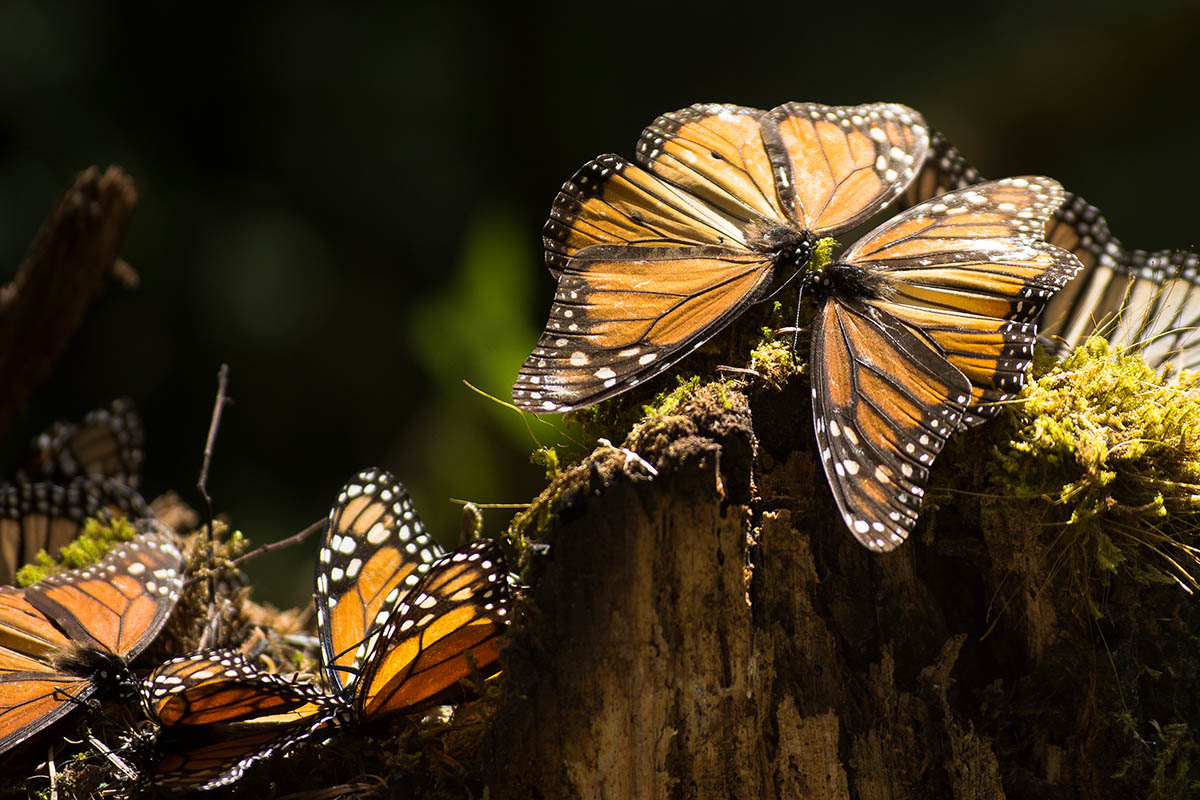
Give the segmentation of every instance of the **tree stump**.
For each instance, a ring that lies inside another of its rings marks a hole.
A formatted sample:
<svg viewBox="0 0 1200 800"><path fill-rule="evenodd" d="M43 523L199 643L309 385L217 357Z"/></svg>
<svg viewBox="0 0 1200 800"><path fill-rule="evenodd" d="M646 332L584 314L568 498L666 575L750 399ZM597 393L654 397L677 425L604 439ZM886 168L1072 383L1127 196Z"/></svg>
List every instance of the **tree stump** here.
<svg viewBox="0 0 1200 800"><path fill-rule="evenodd" d="M785 388L740 393L718 383L701 386L680 410L638 426L625 444L658 468L655 476L619 448L602 447L558 478L534 504L550 514L528 554L529 610L505 655L507 695L480 753L493 799L806 798L918 799L1186 797L1196 781L1196 618L1191 597L1178 586L1149 585L1114 576L1100 621L1090 614L1046 503L1009 499L986 478L994 442L1009 433L1002 421L958 437L935 465L925 515L912 539L888 555L868 553L843 527L815 455L807 383L795 379Z"/></svg>

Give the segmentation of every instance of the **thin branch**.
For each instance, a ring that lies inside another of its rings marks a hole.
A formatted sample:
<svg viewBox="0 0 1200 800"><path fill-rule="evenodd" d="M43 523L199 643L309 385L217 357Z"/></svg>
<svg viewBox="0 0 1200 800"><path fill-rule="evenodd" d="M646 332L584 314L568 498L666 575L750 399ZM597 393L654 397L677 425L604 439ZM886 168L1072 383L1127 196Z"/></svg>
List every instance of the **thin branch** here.
<svg viewBox="0 0 1200 800"><path fill-rule="evenodd" d="M238 566L256 557L300 542L322 529L326 522L326 518L322 518L299 532L284 539L262 545L255 549L235 559L231 562L233 566Z"/></svg>
<svg viewBox="0 0 1200 800"><path fill-rule="evenodd" d="M213 511L212 502L207 490L207 480L217 433L220 423L222 411L228 400L226 395L229 369L227 364L221 364L218 374L218 387L205 446L203 459L197 485L204 507L210 561L215 551L213 524ZM209 575L209 604L215 599L215 576Z"/></svg>
<svg viewBox="0 0 1200 800"><path fill-rule="evenodd" d="M118 266L117 252L124 238L137 197L133 181L118 167L112 166L102 174L93 166L78 176L51 213L30 248L29 253L12 282L0 289L0 384L6 388L0 396L0 438L4 435L36 387L48 376L83 319L88 307L100 294L108 277L117 272L126 285L137 277L126 263Z"/></svg>

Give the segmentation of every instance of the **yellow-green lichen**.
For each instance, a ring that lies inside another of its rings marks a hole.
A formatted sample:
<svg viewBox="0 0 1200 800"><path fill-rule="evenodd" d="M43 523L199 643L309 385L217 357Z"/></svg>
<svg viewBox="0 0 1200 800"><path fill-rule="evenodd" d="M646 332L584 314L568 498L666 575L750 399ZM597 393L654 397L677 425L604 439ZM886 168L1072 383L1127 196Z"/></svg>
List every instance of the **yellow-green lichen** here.
<svg viewBox="0 0 1200 800"><path fill-rule="evenodd" d="M61 549L57 560L48 555L44 549L38 552L34 561L21 567L16 573L16 584L21 587L27 587L51 575L68 570L79 569L94 564L102 558L117 544L132 540L137 533L134 527L125 517L118 517L110 522L102 522L96 519L87 520L80 535Z"/></svg>
<svg viewBox="0 0 1200 800"><path fill-rule="evenodd" d="M1017 428L1011 440L1000 446L993 467L1006 491L1023 498L1044 498L1062 510L1065 523L1064 541L1077 548L1092 572L1105 575L1121 568L1143 581L1176 580L1194 588L1200 578L1200 550L1196 549L1200 507L1200 378L1185 374L1168 379L1147 366L1140 357L1112 349L1105 340L1094 337L1060 364L1038 371L1012 410Z"/></svg>

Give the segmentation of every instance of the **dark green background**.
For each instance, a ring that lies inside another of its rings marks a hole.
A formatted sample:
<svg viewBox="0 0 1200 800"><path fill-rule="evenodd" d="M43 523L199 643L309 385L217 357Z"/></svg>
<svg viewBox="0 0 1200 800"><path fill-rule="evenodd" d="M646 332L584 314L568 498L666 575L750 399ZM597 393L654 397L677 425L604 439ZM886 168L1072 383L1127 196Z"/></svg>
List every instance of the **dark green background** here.
<svg viewBox="0 0 1200 800"><path fill-rule="evenodd" d="M1115 233L1134 248L1197 247L1200 6L1181 3L1080 2L1034 13L1026 7L899 3L619 5L560 2L526 14L508 3L252 3L249 7L168 9L152 3L8 0L0 5L0 261L14 271L39 225L75 172L91 164L120 163L137 181L141 198L123 253L143 278L138 292L112 287L94 308L52 380L43 386L5 447L8 453L50 418L77 415L117 394L131 395L143 411L148 433L146 491L176 488L192 501L219 362L229 362L234 405L225 416L209 485L217 507L255 540L273 540L324 516L339 486L359 467L377 464L395 470L440 539L454 538L458 511L449 496L496 502L527 500L541 486L541 471L527 463L533 441L520 417L466 390L464 378L503 399L545 316L553 284L540 263L540 228L557 187L584 161L606 151L631 157L639 130L659 113L705 100L769 107L791 99L844 105L888 99L917 107L989 176L1048 173L1104 210ZM288 602L304 601L311 589L311 545L257 564L264 595ZM489 511L485 527L494 533L512 512ZM534 423L543 442L555 434Z"/></svg>

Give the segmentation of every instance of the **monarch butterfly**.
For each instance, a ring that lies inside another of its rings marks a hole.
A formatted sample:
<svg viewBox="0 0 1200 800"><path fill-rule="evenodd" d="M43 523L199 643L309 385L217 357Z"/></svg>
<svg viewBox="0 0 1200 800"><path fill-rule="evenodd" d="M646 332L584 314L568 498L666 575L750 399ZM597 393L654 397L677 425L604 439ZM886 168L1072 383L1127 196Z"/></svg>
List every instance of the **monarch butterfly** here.
<svg viewBox="0 0 1200 800"><path fill-rule="evenodd" d="M819 297L814 318L810 361L814 422L819 453L843 519L859 541L872 550L889 551L901 543L915 525L930 465L951 433L978 424L998 411L997 403L1020 389L1032 355L1036 318L1049 298L1080 269L1076 256L1043 240L1043 226L1063 200L1062 188L1049 178L1019 177L978 185L931 199L880 225L824 269L804 275Z"/></svg>
<svg viewBox="0 0 1200 800"><path fill-rule="evenodd" d="M357 722L421 709L477 670L487 675L499 657L498 640L507 622L509 601L508 580L502 552L496 542L480 540L446 554L427 536L404 487L385 471L374 469L361 472L342 489L331 512L315 570L317 617L324 672L331 689Z"/></svg>
<svg viewBox="0 0 1200 800"><path fill-rule="evenodd" d="M728 106L699 106L662 117L643 134L638 156L650 173L607 155L585 166L560 192L545 231L546 263L560 280L546 330L521 370L513 390L514 403L527 410L560 412L599 402L674 364L765 293L777 271L803 272L818 235L850 229L903 193L927 159L928 135L919 114L899 106L843 108L790 104L768 113ZM873 550L888 551L902 542L915 523L929 466L952 431L977 424L1021 384L1032 352L1035 319L1047 301L1080 267L1075 256L1044 241L1044 226L1063 199L1061 187L1051 179L1026 177L986 184L929 200L871 231L829 266L805 272L801 281L817 295L810 359L816 444L842 518L859 541ZM932 191L930 175L917 182Z"/></svg>
<svg viewBox="0 0 1200 800"><path fill-rule="evenodd" d="M33 440L26 475L21 476L22 480L31 481L45 480L64 481L83 476L110 478L136 490L138 486L143 458L143 430L139 416L128 399L115 399L106 407L88 412L80 423L57 422Z"/></svg>
<svg viewBox="0 0 1200 800"><path fill-rule="evenodd" d="M52 557L56 557L62 546L76 538L88 518L118 514L133 517L149 516L149 508L138 494L122 484L106 479L77 478L64 485L43 482L0 485L0 583L11 583L19 566L33 561L39 550L44 550Z"/></svg>
<svg viewBox="0 0 1200 800"><path fill-rule="evenodd" d="M853 229L896 199L926 158L928 135L922 116L906 106L883 103L850 107L791 102L767 112L733 105L698 105L658 117L642 134L637 150L638 167L613 154L586 163L559 192L544 230L545 262L559 282L547 327L519 372L512 394L515 405L534 412L563 412L604 400L666 370L723 328L766 293L776 277L796 275L810 260L817 237Z"/></svg>
<svg viewBox="0 0 1200 800"><path fill-rule="evenodd" d="M127 666L129 661L149 645L163 627L182 590L182 555L172 536L150 519L138 522L140 533L131 541L118 546L94 566L52 576L24 590L0 586L0 753L7 751L58 720L99 690L123 689L133 685Z"/></svg>
<svg viewBox="0 0 1200 800"><path fill-rule="evenodd" d="M156 782L213 789L237 781L248 767L328 728L355 725L389 715L415 712L438 702L474 669L491 675L498 656L498 637L507 620L509 596L502 552L494 542L481 540L447 554L428 537L403 486L384 470L361 471L341 491L332 509L316 567L316 598L324 674L330 687L328 692L262 672L229 651L204 653L164 664L143 683L142 698L149 716L172 728L207 726L212 730L167 738L162 759L151 769Z"/></svg>

